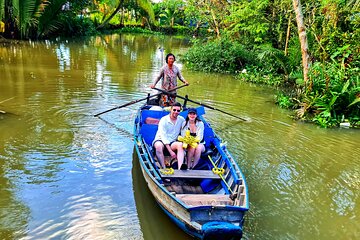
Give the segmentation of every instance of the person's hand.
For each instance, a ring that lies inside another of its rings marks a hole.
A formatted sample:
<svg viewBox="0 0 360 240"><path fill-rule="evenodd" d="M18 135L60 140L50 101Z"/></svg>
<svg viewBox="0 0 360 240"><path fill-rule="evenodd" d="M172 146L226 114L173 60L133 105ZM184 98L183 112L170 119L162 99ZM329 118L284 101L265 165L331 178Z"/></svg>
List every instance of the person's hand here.
<svg viewBox="0 0 360 240"><path fill-rule="evenodd" d="M188 81L185 80L184 83L185 85L189 85Z"/></svg>
<svg viewBox="0 0 360 240"><path fill-rule="evenodd" d="M170 151L171 159L176 159L177 156L176 155L174 151Z"/></svg>
<svg viewBox="0 0 360 240"><path fill-rule="evenodd" d="M153 84L149 86L151 87L149 88L153 88L152 89L156 86Z"/></svg>

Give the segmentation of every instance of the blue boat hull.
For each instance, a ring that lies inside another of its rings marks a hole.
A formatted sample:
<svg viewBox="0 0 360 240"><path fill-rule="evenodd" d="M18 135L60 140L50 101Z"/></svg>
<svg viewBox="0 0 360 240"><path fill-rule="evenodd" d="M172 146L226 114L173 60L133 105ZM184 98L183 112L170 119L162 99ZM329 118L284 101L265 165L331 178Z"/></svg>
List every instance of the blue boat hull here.
<svg viewBox="0 0 360 240"><path fill-rule="evenodd" d="M242 227L226 222L214 221L208 222L203 225L201 231L198 231L190 226L188 226L182 222L168 211L159 204L162 209L167 215L177 226L190 235L199 239L206 240L238 240L242 238Z"/></svg>

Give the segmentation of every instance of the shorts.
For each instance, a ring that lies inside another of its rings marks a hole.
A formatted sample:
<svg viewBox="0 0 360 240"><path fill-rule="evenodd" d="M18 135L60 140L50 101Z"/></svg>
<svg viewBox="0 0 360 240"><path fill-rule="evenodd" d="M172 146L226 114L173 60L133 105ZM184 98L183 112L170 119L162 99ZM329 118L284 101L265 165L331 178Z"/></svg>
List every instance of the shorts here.
<svg viewBox="0 0 360 240"><path fill-rule="evenodd" d="M164 145L164 149L163 151L165 156L170 156L170 154L167 148L166 148L164 143L160 140L157 140L153 142L152 148L154 153L156 153L156 148L155 150L154 144L159 141ZM171 141L169 145L172 146L170 145L176 141L173 141L172 143Z"/></svg>

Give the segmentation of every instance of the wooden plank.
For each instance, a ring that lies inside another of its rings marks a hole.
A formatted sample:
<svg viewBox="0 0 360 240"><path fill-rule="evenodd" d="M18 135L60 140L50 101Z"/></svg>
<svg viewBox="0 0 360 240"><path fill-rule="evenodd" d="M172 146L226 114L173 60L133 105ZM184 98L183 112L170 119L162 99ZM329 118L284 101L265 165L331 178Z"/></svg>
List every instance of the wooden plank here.
<svg viewBox="0 0 360 240"><path fill-rule="evenodd" d="M220 179L219 175L213 173L212 170L174 170L174 173L172 174L163 174L160 172L161 177L166 178L178 178L197 179Z"/></svg>
<svg viewBox="0 0 360 240"><path fill-rule="evenodd" d="M239 201L240 205L241 206L245 206L245 194L241 194L240 197Z"/></svg>
<svg viewBox="0 0 360 240"><path fill-rule="evenodd" d="M170 184L165 187L171 192L175 192L178 194L203 194L202 188L198 185L198 182L193 184L188 182L188 179L182 179L176 178L178 179L172 178Z"/></svg>
<svg viewBox="0 0 360 240"><path fill-rule="evenodd" d="M229 195L211 194L176 194L177 198L182 201L186 204L190 206L218 206L233 205L234 201L230 199Z"/></svg>

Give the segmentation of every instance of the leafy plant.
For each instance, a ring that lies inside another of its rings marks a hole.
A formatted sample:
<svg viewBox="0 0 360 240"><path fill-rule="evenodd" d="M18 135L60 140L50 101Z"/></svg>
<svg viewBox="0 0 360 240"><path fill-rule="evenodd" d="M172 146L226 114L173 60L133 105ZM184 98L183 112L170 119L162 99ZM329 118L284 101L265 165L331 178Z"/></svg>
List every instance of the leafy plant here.
<svg viewBox="0 0 360 240"><path fill-rule="evenodd" d="M287 95L284 94L284 93L280 93L276 95L276 104L277 104L282 108L289 109L293 107L294 105L294 104L291 100L291 98Z"/></svg>
<svg viewBox="0 0 360 240"><path fill-rule="evenodd" d="M284 52L278 49L274 48L269 44L264 44L266 45L260 45L258 48L259 52L258 56L259 60L264 62L267 67L274 72L278 72L283 73L286 75L290 74L289 73L289 69L287 57L285 56Z"/></svg>
<svg viewBox="0 0 360 240"><path fill-rule="evenodd" d="M225 38L222 38L215 41L211 41L206 43L200 42L196 42L186 54L185 53L184 59L190 68L207 72L220 72L235 73L240 71L245 68L245 66L253 64L256 62L256 57L252 52L248 50L242 45L238 43Z"/></svg>
<svg viewBox="0 0 360 240"><path fill-rule="evenodd" d="M355 71L347 71L347 69L343 67L343 61L337 60L341 63L323 64L316 62L310 71L310 77L312 85L307 88L298 98L300 103L298 110L302 117L303 115L311 116L314 122L322 126L331 127L338 125L343 119L356 119L359 114L360 92L359 77L359 68L352 69Z"/></svg>

